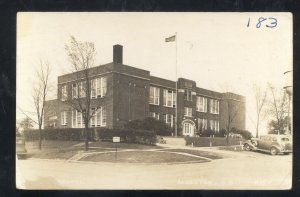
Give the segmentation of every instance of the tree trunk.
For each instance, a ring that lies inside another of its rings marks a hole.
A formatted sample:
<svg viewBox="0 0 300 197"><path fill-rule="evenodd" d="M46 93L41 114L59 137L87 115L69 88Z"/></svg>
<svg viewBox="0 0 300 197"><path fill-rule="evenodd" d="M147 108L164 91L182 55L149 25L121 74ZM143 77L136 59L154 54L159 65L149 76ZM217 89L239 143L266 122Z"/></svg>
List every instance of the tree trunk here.
<svg viewBox="0 0 300 197"><path fill-rule="evenodd" d="M88 151L89 150L88 137L88 126L89 125L85 124L85 151Z"/></svg>
<svg viewBox="0 0 300 197"><path fill-rule="evenodd" d="M229 133L228 131L226 138L227 146L229 145Z"/></svg>
<svg viewBox="0 0 300 197"><path fill-rule="evenodd" d="M259 122L259 116L257 119L256 132L256 138L258 138L258 134Z"/></svg>
<svg viewBox="0 0 300 197"><path fill-rule="evenodd" d="M39 127L39 142L38 147L40 151L42 148L42 130L40 126Z"/></svg>

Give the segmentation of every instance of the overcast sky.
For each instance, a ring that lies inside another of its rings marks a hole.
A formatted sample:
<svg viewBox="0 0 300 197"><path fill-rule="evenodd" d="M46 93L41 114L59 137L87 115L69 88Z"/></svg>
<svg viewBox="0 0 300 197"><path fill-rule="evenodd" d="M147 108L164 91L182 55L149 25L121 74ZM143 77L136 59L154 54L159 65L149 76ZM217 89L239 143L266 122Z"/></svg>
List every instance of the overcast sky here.
<svg viewBox="0 0 300 197"><path fill-rule="evenodd" d="M283 87L285 83L283 72L292 69L292 15L288 13L89 13L18 13L17 20L17 119L23 117L18 108L27 111L34 111L31 96L35 70L38 65L39 59L46 59L50 62L52 70L52 81L55 88L57 84L57 76L70 72L71 66L68 60L64 46L70 39L70 35L75 36L76 40L94 42L97 52L95 65L99 65L112 62L112 45L117 44L123 45L123 64L151 71L151 75L172 80L176 80L175 69L175 43L165 43L164 39L177 33L177 43L178 77L182 77L196 81L198 87L222 92L229 91L244 95L247 101L246 122L246 128L254 133L253 119L255 119L254 100L252 88L253 83L264 85L269 82L279 87ZM267 24L273 26L274 19L268 19L262 22L260 28L256 27L259 17L272 17L277 19L277 26L273 28L266 27ZM52 94L51 98L55 98L56 94Z"/></svg>

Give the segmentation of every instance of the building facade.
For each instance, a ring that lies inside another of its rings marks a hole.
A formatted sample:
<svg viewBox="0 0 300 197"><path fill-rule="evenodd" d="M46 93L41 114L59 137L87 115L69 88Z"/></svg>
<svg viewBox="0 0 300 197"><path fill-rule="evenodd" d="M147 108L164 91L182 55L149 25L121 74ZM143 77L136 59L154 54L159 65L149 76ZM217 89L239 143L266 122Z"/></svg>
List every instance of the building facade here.
<svg viewBox="0 0 300 197"><path fill-rule="evenodd" d="M245 129L245 97L230 92L222 93L204 89L196 86L196 82L188 79L179 78L177 82L177 94L176 91L176 82L153 76L151 76L149 71L133 67L123 64L123 48L120 44L113 47L113 62L95 67L90 68L88 72L91 85L91 104L92 108L97 106L97 111L90 120L90 127L123 128L124 124L132 120L143 119L147 117L153 117L166 123L169 127L174 128L176 120L176 106L177 108L177 119L178 135L186 135L193 136L206 130L211 130L217 133L222 129L227 129L229 121L231 126L240 129ZM46 102L44 122L45 127L71 128L81 128L85 126L82 118L82 114L66 103L71 99L77 96L85 97L85 93L80 91L84 85L79 79L80 72L67 74L58 77L58 98Z"/></svg>

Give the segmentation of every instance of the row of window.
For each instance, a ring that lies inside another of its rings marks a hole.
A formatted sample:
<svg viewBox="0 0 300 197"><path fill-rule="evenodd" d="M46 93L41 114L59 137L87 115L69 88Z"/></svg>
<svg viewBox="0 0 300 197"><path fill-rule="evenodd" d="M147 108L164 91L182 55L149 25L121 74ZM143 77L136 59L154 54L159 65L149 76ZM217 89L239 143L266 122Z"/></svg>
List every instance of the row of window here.
<svg viewBox="0 0 300 197"><path fill-rule="evenodd" d="M92 99L93 99L106 96L107 88L107 79L104 77L99 77L101 78L96 78L91 80L91 85L90 90L91 88L91 92L90 94ZM72 84L72 98L81 98L86 97L87 90L86 81L81 81L83 82L77 82ZM67 85L63 85L61 88L61 99L62 101L66 101L68 98L68 96Z"/></svg>
<svg viewBox="0 0 300 197"><path fill-rule="evenodd" d="M171 114L162 114L162 119L165 123L171 127L173 127L175 120L175 115ZM198 118L198 125L199 131L203 131L207 130L208 126L208 119ZM219 120L210 120L209 124L210 126L210 130L218 132L219 130ZM160 119L159 113L155 112L150 112L150 117L152 117L158 120Z"/></svg>
<svg viewBox="0 0 300 197"><path fill-rule="evenodd" d="M171 90L164 89L163 92L163 106L172 107L176 107L176 92ZM150 92L149 103L155 105L159 105L160 91L161 90L157 87L150 87ZM208 112L208 106L207 98L201 96L197 96L196 106L196 110L200 112ZM215 99L210 99L210 110L209 112L215 114L219 114L219 101ZM189 90L185 90L184 97L185 101L186 100L192 101L192 91ZM191 114L191 109L190 111L184 115L190 116L192 115L187 115L187 114Z"/></svg>
<svg viewBox="0 0 300 197"><path fill-rule="evenodd" d="M175 120L175 115L171 114L162 114L162 119L169 127L173 127ZM160 119L159 113L155 112L150 112L150 115L149 116L154 118L158 120Z"/></svg>
<svg viewBox="0 0 300 197"><path fill-rule="evenodd" d="M208 112L208 109L207 104L208 106L207 98L201 96L197 96L196 109L197 111L202 112ZM214 99L210 99L210 108L209 112L215 114L219 114L219 100Z"/></svg>
<svg viewBox="0 0 300 197"><path fill-rule="evenodd" d="M92 117L91 116L90 125L91 127L95 127L106 126L106 112L105 108L101 107L95 111L95 109L92 109L91 113ZM85 124L84 123L83 117L82 113L76 110L72 110L71 113L71 121L72 128L83 128ZM61 114L61 125L66 125L68 124L67 119L68 121L68 111L62 111Z"/></svg>
<svg viewBox="0 0 300 197"><path fill-rule="evenodd" d="M199 131L203 131L207 130L208 127L207 126L208 120L206 119L198 118L198 127ZM215 131L217 131L218 133L219 129L219 120L210 120L209 124L210 126L210 130Z"/></svg>

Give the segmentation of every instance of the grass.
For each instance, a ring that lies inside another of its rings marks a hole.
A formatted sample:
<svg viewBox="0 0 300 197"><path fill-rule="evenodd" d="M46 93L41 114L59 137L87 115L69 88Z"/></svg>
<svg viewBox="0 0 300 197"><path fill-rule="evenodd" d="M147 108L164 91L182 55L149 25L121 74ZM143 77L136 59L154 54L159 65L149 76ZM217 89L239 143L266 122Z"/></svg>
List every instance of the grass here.
<svg viewBox="0 0 300 197"><path fill-rule="evenodd" d="M83 141L62 141L48 140L42 142L42 150L38 150L38 141L26 142L26 148L28 152L27 158L31 158L52 159L61 159L66 160L72 157L79 151L84 151L85 145ZM95 152L95 151L99 152L114 151L117 144L110 142L104 142L98 141L96 142L89 142L89 152ZM118 149L134 149L143 150L156 149L161 147L147 145L135 144L121 143L117 143Z"/></svg>
<svg viewBox="0 0 300 197"><path fill-rule="evenodd" d="M64 149L69 148L77 144L82 143L83 142L77 141L69 141L51 140L45 140L47 141L42 141L42 149L46 150L49 149ZM26 141L26 143L25 145L27 150L29 151L38 149L38 141Z"/></svg>
<svg viewBox="0 0 300 197"><path fill-rule="evenodd" d="M43 151L36 153L30 155L31 158L48 159L58 159L67 160L75 155L79 151L75 150L66 150L64 151Z"/></svg>
<svg viewBox="0 0 300 197"><path fill-rule="evenodd" d="M84 161L103 162L113 162L134 163L162 163L193 162L207 162L207 160L202 159L194 157L183 155L171 153L162 152L150 151L129 151L127 152L118 152L117 156L117 160L115 157L115 153L105 153L87 156L87 157L80 159L80 161Z"/></svg>
<svg viewBox="0 0 300 197"><path fill-rule="evenodd" d="M186 153L196 155L198 156L205 157L212 159L219 159L224 158L219 154L206 151L195 150L185 149L166 149L162 151L175 152Z"/></svg>
<svg viewBox="0 0 300 197"><path fill-rule="evenodd" d="M154 149L160 149L162 148L154 145L145 145L139 144L121 143L117 143L118 149L137 149L141 150ZM111 142L95 141L97 142L93 142L89 143L89 146L92 147L109 148L114 148L116 147L116 143Z"/></svg>

